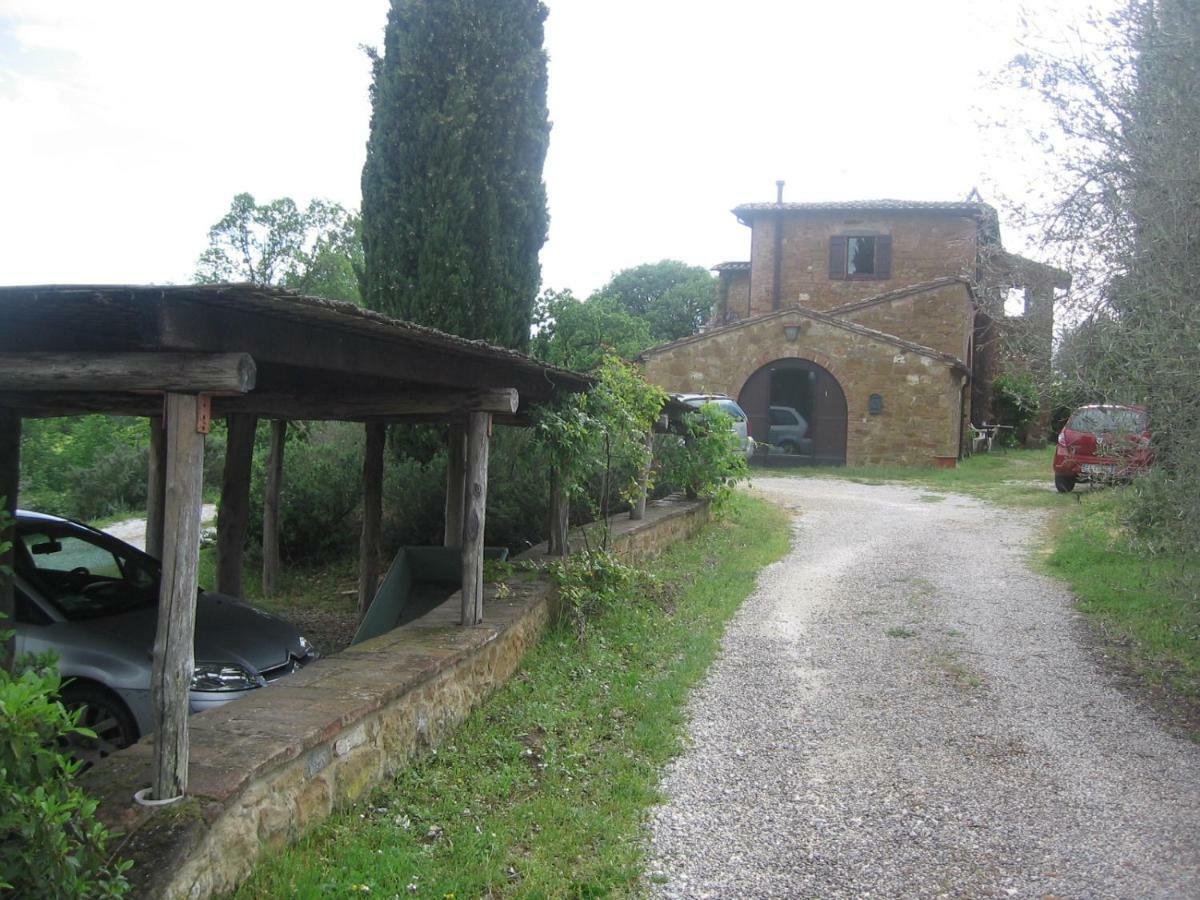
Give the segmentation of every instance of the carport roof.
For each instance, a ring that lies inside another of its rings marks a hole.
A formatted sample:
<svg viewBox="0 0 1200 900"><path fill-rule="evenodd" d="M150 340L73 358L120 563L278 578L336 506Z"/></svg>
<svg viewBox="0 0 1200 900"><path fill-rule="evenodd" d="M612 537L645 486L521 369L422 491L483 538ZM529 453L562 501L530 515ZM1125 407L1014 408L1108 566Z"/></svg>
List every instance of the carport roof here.
<svg viewBox="0 0 1200 900"><path fill-rule="evenodd" d="M257 373L254 389L237 396L214 398L214 413L247 412L273 418L375 420L445 418L445 403L402 407L394 401L402 395L446 396L468 408L475 393L499 389L517 389L521 404L518 414L563 392L585 391L594 382L589 376L545 364L520 353L396 319L343 302L299 295L282 289L246 284L177 286L114 285L58 285L0 288L0 354L63 353L100 356L113 353L245 353L252 357ZM0 387L0 403L32 416L99 411L156 415L162 400L157 394L41 391L16 393Z"/></svg>

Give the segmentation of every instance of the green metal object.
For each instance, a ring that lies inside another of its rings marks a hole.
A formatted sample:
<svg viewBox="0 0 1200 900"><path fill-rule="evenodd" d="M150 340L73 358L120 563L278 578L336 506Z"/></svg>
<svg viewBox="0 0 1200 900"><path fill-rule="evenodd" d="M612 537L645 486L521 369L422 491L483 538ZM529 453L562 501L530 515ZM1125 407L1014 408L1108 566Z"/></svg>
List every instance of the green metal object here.
<svg viewBox="0 0 1200 900"><path fill-rule="evenodd" d="M461 549L455 547L407 546L400 548L355 635L351 646L380 635L420 617L447 599L450 594L429 590L421 590L423 586L462 586ZM506 560L508 553L507 547L484 547L484 559Z"/></svg>

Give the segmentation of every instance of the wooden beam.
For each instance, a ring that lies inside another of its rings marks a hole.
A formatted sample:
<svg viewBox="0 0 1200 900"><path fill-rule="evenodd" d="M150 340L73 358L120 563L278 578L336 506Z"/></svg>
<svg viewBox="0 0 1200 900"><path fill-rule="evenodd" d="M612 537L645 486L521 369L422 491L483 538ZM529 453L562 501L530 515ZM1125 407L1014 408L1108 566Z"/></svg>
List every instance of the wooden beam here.
<svg viewBox="0 0 1200 900"><path fill-rule="evenodd" d="M4 499L0 508L10 516L14 516L18 501L20 466L21 418L16 411L6 407L0 407L0 498ZM11 630L15 606L14 589L11 568L14 562L14 554L11 545L8 550L0 553L0 611L5 617L0 623L0 631ZM14 662L14 642L11 636L0 647L0 664L11 669ZM15 537L13 529L2 529L0 533L0 544L13 541Z"/></svg>
<svg viewBox="0 0 1200 900"><path fill-rule="evenodd" d="M381 424L369 424L365 426L366 434L363 469L363 519L360 546L358 609L361 617L369 607L378 588L380 568L380 536L382 511L383 461L386 433L386 427Z"/></svg>
<svg viewBox="0 0 1200 900"><path fill-rule="evenodd" d="M153 799L170 799L186 793L189 751L188 736L189 691L194 667L194 636L202 493L204 436L197 431L198 396L172 393L167 395L166 426L167 458L167 486L165 502L163 564L153 659L151 692L155 730L153 784Z"/></svg>
<svg viewBox="0 0 1200 900"><path fill-rule="evenodd" d="M217 520L217 559L216 588L218 592L237 598L244 598L243 573L244 553L248 527L251 476L257 417L245 414L231 414L227 419L227 439L222 488Z"/></svg>
<svg viewBox="0 0 1200 900"><path fill-rule="evenodd" d="M649 481L653 460L653 430L649 430L645 436L646 461L639 474L638 485L638 493L630 512L630 519L635 521L644 519L645 512L648 496Z"/></svg>
<svg viewBox="0 0 1200 900"><path fill-rule="evenodd" d="M556 468L552 468L550 475L550 498L548 551L550 555L564 557L569 554L569 501L561 472Z"/></svg>
<svg viewBox="0 0 1200 900"><path fill-rule="evenodd" d="M486 513L489 443L491 415L485 412L472 412L469 417L467 437L466 484L462 549L462 586L461 625L473 625L481 623L483 619L483 557Z"/></svg>
<svg viewBox="0 0 1200 900"><path fill-rule="evenodd" d="M12 391L84 391L88 392L163 391L186 393L244 393L254 388L256 376L255 362L247 353L0 353L0 383Z"/></svg>
<svg viewBox="0 0 1200 900"><path fill-rule="evenodd" d="M353 421L397 419L411 417L446 416L478 410L513 416L519 406L519 393L512 388L471 391L414 389L380 383L370 390L342 391L318 391L256 390L243 396L215 398L213 407L220 415L235 412L265 413L288 419L327 419Z"/></svg>
<svg viewBox="0 0 1200 900"><path fill-rule="evenodd" d="M150 440L147 487L147 516L145 542L145 552L156 559L161 559L163 551L163 530L167 464L166 460L167 448L163 417L160 415L149 417Z"/></svg>
<svg viewBox="0 0 1200 900"><path fill-rule="evenodd" d="M449 427L448 444L448 458L446 487L444 547L461 547L463 539L463 527L466 467L466 429L463 425L453 424Z"/></svg>
<svg viewBox="0 0 1200 900"><path fill-rule="evenodd" d="M279 542L280 504L283 481L283 469L287 424L286 420L272 420L264 490L263 510L262 563L262 584L264 597L272 597L277 589L280 566L280 547Z"/></svg>

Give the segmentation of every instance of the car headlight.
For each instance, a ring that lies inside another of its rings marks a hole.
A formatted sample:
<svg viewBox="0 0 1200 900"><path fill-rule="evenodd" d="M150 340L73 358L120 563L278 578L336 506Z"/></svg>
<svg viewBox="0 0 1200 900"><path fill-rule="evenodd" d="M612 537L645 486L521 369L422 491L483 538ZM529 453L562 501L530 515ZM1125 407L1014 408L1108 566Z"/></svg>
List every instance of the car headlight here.
<svg viewBox="0 0 1200 900"><path fill-rule="evenodd" d="M251 689L263 686L265 681L245 668L236 664L200 663L195 666L191 686L192 690L206 692L235 691Z"/></svg>

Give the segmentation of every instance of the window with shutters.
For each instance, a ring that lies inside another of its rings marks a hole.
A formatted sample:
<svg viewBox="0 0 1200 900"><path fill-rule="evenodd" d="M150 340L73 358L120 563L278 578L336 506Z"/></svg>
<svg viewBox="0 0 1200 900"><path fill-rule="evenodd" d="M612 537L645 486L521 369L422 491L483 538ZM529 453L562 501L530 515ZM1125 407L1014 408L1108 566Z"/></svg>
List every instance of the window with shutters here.
<svg viewBox="0 0 1200 900"><path fill-rule="evenodd" d="M890 278L891 260L891 237L887 235L833 235L830 240L830 257L829 274L831 279L848 280L882 280Z"/></svg>

